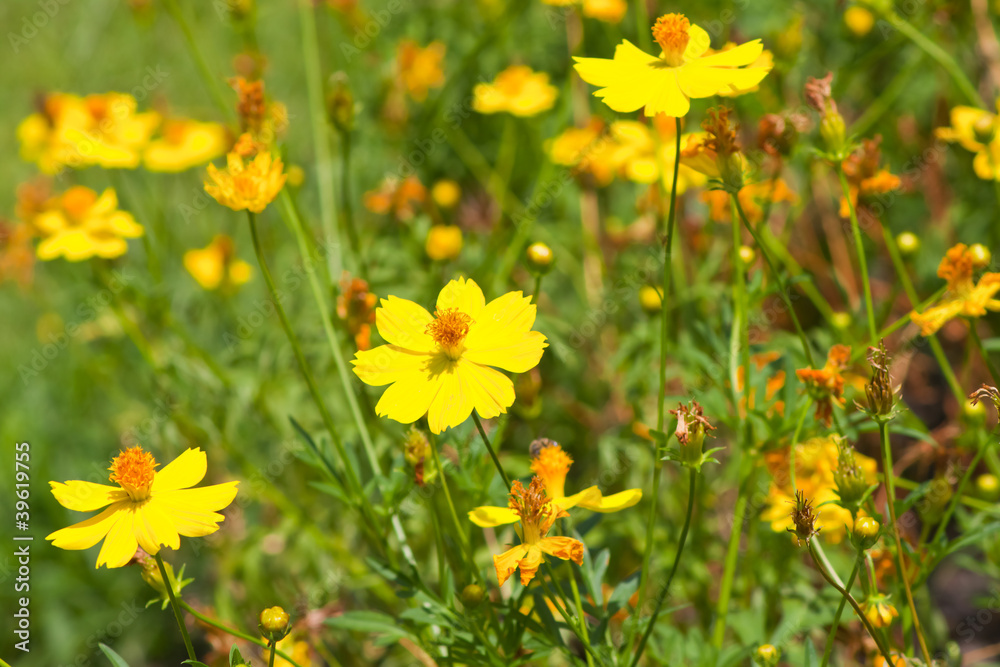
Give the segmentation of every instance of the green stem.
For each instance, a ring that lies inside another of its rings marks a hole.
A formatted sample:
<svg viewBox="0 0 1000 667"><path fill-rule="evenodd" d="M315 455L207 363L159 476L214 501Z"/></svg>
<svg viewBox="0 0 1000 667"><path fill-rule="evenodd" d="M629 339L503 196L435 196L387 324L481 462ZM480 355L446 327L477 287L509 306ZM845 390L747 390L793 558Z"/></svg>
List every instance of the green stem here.
<svg viewBox="0 0 1000 667"><path fill-rule="evenodd" d="M586 656L588 667L594 667L594 662L591 654L592 650L586 618L583 608L581 598L576 580L575 574L572 569L572 565L567 561L567 566L569 573L569 578L580 628L580 636L587 650Z"/></svg>
<svg viewBox="0 0 1000 667"><path fill-rule="evenodd" d="M173 589L173 584L167 572L161 556L158 551L154 556L162 578L176 621L178 624L187 653L190 660L197 660L190 637L184 622L180 605Z"/></svg>
<svg viewBox="0 0 1000 667"><path fill-rule="evenodd" d="M831 628L829 632L823 656L820 667L826 667L832 654L834 641L839 625L842 614L847 602L847 597L842 597L837 609ZM862 560L861 555L859 554L845 588L845 591L849 594L858 573Z"/></svg>
<svg viewBox="0 0 1000 667"><path fill-rule="evenodd" d="M232 120L236 118L235 113L220 89L217 78L210 70L201 52L197 41L176 0L165 0L165 7L183 33L188 49L194 60L197 68L209 91L214 100L224 114Z"/></svg>
<svg viewBox="0 0 1000 667"><path fill-rule="evenodd" d="M367 278L367 268L354 218L352 200L350 190L350 181L352 146L352 140L350 131L344 131L340 134L342 159L341 170L341 189L343 226L347 232L349 242L357 264L357 274L362 278Z"/></svg>
<svg viewBox="0 0 1000 667"><path fill-rule="evenodd" d="M985 444L980 443L975 455L969 465L958 484L950 500L949 504L941 518L933 537L929 544L936 546L943 535L947 525L959 503L963 496L964 489L979 463L987 448Z"/></svg>
<svg viewBox="0 0 1000 667"><path fill-rule="evenodd" d="M501 465L497 456L486 434L481 421L477 413L473 411L472 415L480 435L508 491L510 491L511 485L509 478Z"/></svg>
<svg viewBox="0 0 1000 667"><path fill-rule="evenodd" d="M895 541L897 574L903 585L912 617L914 629L926 664L931 665L932 663L917 613L910 585L903 564L903 553L899 529L896 517L895 504L896 499L893 481L894 477L888 423L880 420L879 427L882 448L884 475L887 496L887 501L891 532Z"/></svg>
<svg viewBox="0 0 1000 667"><path fill-rule="evenodd" d="M851 197L848 181L842 167L838 165L837 170L843 194L848 204L852 231L862 280L866 310L867 320L870 338L873 341L877 340L877 331L866 256L862 237L854 203Z"/></svg>
<svg viewBox="0 0 1000 667"><path fill-rule="evenodd" d="M976 327L976 320L973 318L969 318L968 323L971 336L991 375L995 385L1000 385L1000 374L990 358Z"/></svg>
<svg viewBox="0 0 1000 667"><path fill-rule="evenodd" d="M268 648L267 642L255 637L224 625L213 619L199 612L184 601L180 599L180 604L186 611L199 620L234 637L248 641L263 648ZM275 653L295 667L302 667L286 653L280 650L274 650Z"/></svg>
<svg viewBox="0 0 1000 667"><path fill-rule="evenodd" d="M749 476L738 490L738 496L734 509L733 522L727 550L722 581L716 608L716 622L713 633L712 644L717 650L722 647L727 623L728 611L739 553L739 544L743 529L744 518L751 490L755 484L758 467L751 465ZM741 461L740 472L741 480L747 467ZM743 456L748 458L752 455L748 452L744 452Z"/></svg>
<svg viewBox="0 0 1000 667"><path fill-rule="evenodd" d="M795 462L795 451L799 440L799 436L809 409L812 404L812 400L808 397L803 406L802 411L797 421L793 434L789 452L789 462L790 478L793 494L793 498L797 490Z"/></svg>
<svg viewBox="0 0 1000 667"><path fill-rule="evenodd" d="M684 549L693 513L698 471L691 467L689 477L689 490L687 510L674 561L666 582L664 586L659 592L653 613L640 640L634 657L631 663L632 667L637 665L655 625L662 608L663 602L667 599L672 581L678 569Z"/></svg>
<svg viewBox="0 0 1000 667"><path fill-rule="evenodd" d="M276 642L270 640L269 645L269 654L268 667L273 667L276 653Z"/></svg>

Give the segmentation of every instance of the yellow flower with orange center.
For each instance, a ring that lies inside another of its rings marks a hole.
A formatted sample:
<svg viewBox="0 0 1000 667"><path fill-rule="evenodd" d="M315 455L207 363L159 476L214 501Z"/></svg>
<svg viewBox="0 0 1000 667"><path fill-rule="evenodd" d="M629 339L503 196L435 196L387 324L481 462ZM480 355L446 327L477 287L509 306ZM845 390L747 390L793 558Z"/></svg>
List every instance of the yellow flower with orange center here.
<svg viewBox="0 0 1000 667"><path fill-rule="evenodd" d="M206 163L226 153L228 140L226 127L215 123L206 123L185 119L174 119L164 122L161 137L150 142L143 151L143 161L146 169L157 172L180 172Z"/></svg>
<svg viewBox="0 0 1000 667"><path fill-rule="evenodd" d="M444 83L444 74L442 68L442 63L446 50L445 44L437 40L424 47L420 47L414 40L404 39L398 44L397 53L397 64L399 77L410 96L417 101L422 101L426 99L429 89L441 87Z"/></svg>
<svg viewBox="0 0 1000 667"><path fill-rule="evenodd" d="M822 369L805 368L796 370L796 376L806 385L806 389L816 405L815 414L816 418L829 425L832 419L833 404L843 405L844 401L843 396L845 380L841 372L846 369L849 360L851 348L845 345L837 344L830 349L826 363Z"/></svg>
<svg viewBox="0 0 1000 667"><path fill-rule="evenodd" d="M436 434L463 423L474 409L481 418L492 418L505 413L515 398L512 380L493 368L498 367L513 373L524 373L537 365L547 344L545 335L531 330L536 314L536 306L519 291L508 293L486 304L481 288L473 281L461 278L449 282L439 294L434 315L416 303L393 296L383 300L376 312L376 327L388 344L356 353L353 370L365 383L374 386L389 385L376 406L376 413L403 423L411 423L427 414L429 429Z"/></svg>
<svg viewBox="0 0 1000 667"><path fill-rule="evenodd" d="M110 568L125 566L140 547L150 554L157 554L161 546L179 549L181 535L188 537L204 536L216 532L224 516L215 512L228 506L236 496L238 481L198 488L191 488L203 479L207 470L207 456L198 448L187 450L160 471L156 471L157 463L151 454L136 446L123 451L112 462L110 479L117 487L85 481L49 482L56 500L67 509L84 512L105 508L101 513L80 523L54 532L45 537L57 547L69 550L87 549L104 540L95 566L106 565Z"/></svg>
<svg viewBox="0 0 1000 667"><path fill-rule="evenodd" d="M512 485L509 498L509 508L521 520L517 530L522 542L502 554L492 556L500 586L519 568L522 585L527 585L534 577L546 554L565 560L571 560L581 566L585 549L580 541L572 538L547 535L557 517L567 516L566 512L559 509L548 498L542 480L537 476L532 478L529 487L526 491L520 481L515 480Z"/></svg>
<svg viewBox="0 0 1000 667"><path fill-rule="evenodd" d="M1000 181L1000 115L981 109L965 106L958 106L951 109L950 116L951 126L938 128L935 133L937 137L946 141L959 143L965 149L974 153L973 167L976 174L980 179ZM1000 112L1000 98L997 99L997 108Z"/></svg>
<svg viewBox="0 0 1000 667"><path fill-rule="evenodd" d="M614 111L632 112L642 108L649 118L661 113L676 117L684 116L690 108L690 99L710 97L725 91L738 94L757 85L770 72L770 67L751 66L760 56L764 48L759 39L713 55L706 55L710 45L709 34L680 14L667 14L659 18L653 28L653 35L661 50L660 57L647 54L625 39L617 48L613 59L575 57L577 71L584 81L600 87L595 93Z"/></svg>
<svg viewBox="0 0 1000 667"><path fill-rule="evenodd" d="M558 90L550 84L548 74L534 71L529 67L522 65L513 65L498 74L492 83L480 83L475 86L473 93L473 109L480 113L487 114L505 112L522 117L530 117L552 108L558 95Z"/></svg>
<svg viewBox="0 0 1000 667"><path fill-rule="evenodd" d="M187 250L183 258L184 266L201 287L207 290L214 290L220 287L236 287L249 281L252 274L252 268L247 262L236 258L233 240L227 235L215 235L209 245L202 249Z"/></svg>
<svg viewBox="0 0 1000 667"><path fill-rule="evenodd" d="M243 134L232 151L227 154L227 169L219 170L212 163L208 167L209 180L205 182L205 191L219 203L235 211L246 210L259 214L271 202L275 199L283 187L286 179L281 158L274 158L268 150L262 149L249 161L245 161L250 145L254 151L259 148L248 134Z"/></svg>
<svg viewBox="0 0 1000 667"><path fill-rule="evenodd" d="M123 255L128 247L125 239L141 237L145 231L129 213L118 209L118 203L115 191L109 187L99 196L94 190L81 186L74 186L48 204L46 209L34 216L30 222L43 238L37 248L38 259L49 260L62 257L70 261L80 261L94 257L111 258Z"/></svg>
<svg viewBox="0 0 1000 667"><path fill-rule="evenodd" d="M573 461L558 443L548 440L538 440L533 446L531 470L542 483L549 500L560 512L576 507L602 513L612 513L631 507L638 503L642 496L642 489L632 489L604 497L598 486L592 486L570 496L565 495L565 480ZM483 528L513 523L518 520L518 516L510 507L480 506L469 512L470 521Z"/></svg>
<svg viewBox="0 0 1000 667"><path fill-rule="evenodd" d="M987 310L1000 311L1000 301L994 298L1000 287L1000 273L990 272L984 273L977 282L973 280L978 261L977 252L961 243L949 249L939 265L937 275L947 281L948 292L941 302L921 313L914 310L910 315L912 321L920 327L922 336L931 336L949 321L960 316L975 318L986 314Z"/></svg>

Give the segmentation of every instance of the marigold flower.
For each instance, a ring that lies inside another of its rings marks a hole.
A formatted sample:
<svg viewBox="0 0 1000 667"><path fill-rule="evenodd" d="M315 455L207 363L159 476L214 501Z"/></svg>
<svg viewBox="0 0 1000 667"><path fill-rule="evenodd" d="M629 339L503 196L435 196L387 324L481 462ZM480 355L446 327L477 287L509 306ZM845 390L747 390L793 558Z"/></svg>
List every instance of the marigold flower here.
<svg viewBox="0 0 1000 667"><path fill-rule="evenodd" d="M934 132L937 137L946 141L959 143L965 149L974 153L973 167L976 174L980 179L1000 181L1000 116L981 109L965 106L956 106L950 112L951 126L939 128ZM997 99L997 107L1000 112L1000 98Z"/></svg>
<svg viewBox="0 0 1000 667"><path fill-rule="evenodd" d="M921 313L914 310L910 313L911 321L920 327L922 336L931 336L949 321L960 316L975 318L985 315L988 310L1000 310L1000 301L993 297L1000 289L1000 273L989 272L982 275L978 282L974 282L975 256L965 244L961 243L949 249L939 265L937 275L947 281L948 291L942 301Z"/></svg>
<svg viewBox="0 0 1000 667"><path fill-rule="evenodd" d="M549 501L554 504L560 512L576 507L602 513L610 513L629 508L638 503L642 496L642 489L632 489L604 497L598 486L592 486L570 496L565 495L565 485L566 477L573 461L557 442L546 439L541 439L532 442L532 457L531 470L542 483ZM510 508L483 506L469 512L469 517L472 522L481 527L490 527L517 522L518 514Z"/></svg>
<svg viewBox="0 0 1000 667"><path fill-rule="evenodd" d="M444 43L435 41L422 48L414 40L404 39L397 46L397 64L399 77L410 96L415 100L421 102L426 99L429 89L441 87L444 83L444 74L442 68L442 63L446 50Z"/></svg>
<svg viewBox="0 0 1000 667"><path fill-rule="evenodd" d="M144 230L129 213L119 210L116 192L109 187L99 196L91 189L81 186L74 186L51 202L46 210L36 215L31 223L43 238L37 249L38 259L51 260L61 256L70 261L80 261L94 257L111 258L123 255L127 250L126 238L142 237Z"/></svg>
<svg viewBox="0 0 1000 667"><path fill-rule="evenodd" d="M180 172L206 163L226 153L228 142L228 135L225 127L216 123L206 123L185 119L173 119L165 122L162 128L162 137L151 141L146 147L143 153L143 161L146 169L156 172Z"/></svg>
<svg viewBox="0 0 1000 667"><path fill-rule="evenodd" d="M888 627L892 622L893 618L898 617L898 612L893 605L888 602L890 596L876 593L872 593L861 606L862 610L869 621L875 628L879 628Z"/></svg>
<svg viewBox="0 0 1000 667"><path fill-rule="evenodd" d="M525 65L513 65L499 73L492 83L480 83L475 86L473 93L473 109L482 114L506 112L516 116L525 117L533 116L552 108L558 95L558 90L549 83L549 74L535 71Z"/></svg>
<svg viewBox="0 0 1000 667"><path fill-rule="evenodd" d="M407 221L413 218L419 205L425 201L427 193L425 188L416 176L411 176L401 180L390 177L385 179L378 189L365 192L363 196L363 205L371 212L382 215L391 214L401 221Z"/></svg>
<svg viewBox="0 0 1000 667"><path fill-rule="evenodd" d="M724 91L736 93L756 86L771 69L767 67L744 67L755 62L764 49L759 39L713 55L706 55L710 45L709 34L680 14L667 14L659 18L651 30L662 51L659 57L647 54L625 39L618 47L613 59L575 57L577 71L584 81L602 87L594 93L616 112L632 112L642 108L649 118L661 113L676 117L685 116L690 107L690 99L710 97Z"/></svg>
<svg viewBox="0 0 1000 667"><path fill-rule="evenodd" d="M247 262L236 258L233 240L228 235L215 235L209 245L202 249L193 249L186 252L183 257L183 265L204 290L214 290L220 287L236 287L249 281L252 274L252 268Z"/></svg>
<svg viewBox="0 0 1000 667"><path fill-rule="evenodd" d="M259 150L253 158L246 162L249 144L256 149L260 148L248 134L243 134L227 157L227 167L221 171L212 164L208 165L208 176L210 180L205 182L205 191L219 203L235 211L247 210L256 213L262 212L277 196L283 187L286 179L281 158L276 158L267 150Z"/></svg>
<svg viewBox="0 0 1000 667"><path fill-rule="evenodd" d="M460 227L453 225L434 225L429 229L425 244L425 250L429 258L436 261L450 260L459 257L463 244L463 235Z"/></svg>
<svg viewBox="0 0 1000 667"><path fill-rule="evenodd" d="M534 577L546 554L565 560L571 560L581 566L584 552L583 544L578 540L567 537L546 536L556 519L568 514L553 504L547 496L541 477L532 477L529 487L526 491L518 479L512 483L509 500L509 507L520 519L519 533L522 543L493 558L500 586L520 567L522 585L527 585Z"/></svg>
<svg viewBox="0 0 1000 667"><path fill-rule="evenodd" d="M198 488L191 488L203 479L207 470L207 457L200 448L188 449L160 471L156 471L157 463L151 454L136 446L123 451L112 462L110 479L117 487L76 480L63 483L49 482L56 500L67 509L84 512L105 508L101 513L80 523L54 532L45 537L57 547L70 550L86 549L104 540L95 566L120 567L128 563L140 545L147 553L155 555L162 545L174 549L180 548L180 536L192 537L203 536L216 532L224 516L215 512L228 506L236 496L238 481Z"/></svg>
<svg viewBox="0 0 1000 667"><path fill-rule="evenodd" d="M437 433L465 422L474 408L481 418L492 418L505 413L514 400L513 382L492 366L516 373L524 373L537 365L547 344L545 335L531 330L536 314L536 306L519 291L508 293L486 304L482 291L474 281L461 278L450 282L439 293L434 315L412 301L392 296L381 301L381 306L376 312L376 327L388 344L366 351L359 351L353 361L355 373L367 384L374 386L390 385L376 406L376 413L403 423L412 423L426 414L431 431Z"/></svg>
<svg viewBox="0 0 1000 667"><path fill-rule="evenodd" d="M378 300L375 294L369 291L368 283L364 280L359 278L353 278L345 271L340 283L340 293L337 299L336 313L346 324L359 350L370 350L370 336L371 326L375 321L375 307Z"/></svg>
<svg viewBox="0 0 1000 667"><path fill-rule="evenodd" d="M796 375L806 386L807 391L816 404L815 413L816 418L822 421L827 425L831 424L833 404L843 405L844 379L842 372L846 368L850 358L850 347L842 344L837 344L830 349L826 363L822 369L805 368L796 370Z"/></svg>

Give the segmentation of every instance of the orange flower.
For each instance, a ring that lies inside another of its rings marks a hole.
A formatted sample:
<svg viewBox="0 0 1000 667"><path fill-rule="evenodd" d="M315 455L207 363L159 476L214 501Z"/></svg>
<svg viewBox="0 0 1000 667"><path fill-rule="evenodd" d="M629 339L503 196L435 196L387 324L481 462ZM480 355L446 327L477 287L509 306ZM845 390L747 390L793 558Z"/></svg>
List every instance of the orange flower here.
<svg viewBox="0 0 1000 667"><path fill-rule="evenodd" d="M427 194L426 189L416 176L411 176L401 181L390 177L385 179L378 189L365 192L363 199L364 206L370 211L377 214L391 214L401 221L407 221L413 218L416 212L416 206L424 203Z"/></svg>
<svg viewBox="0 0 1000 667"><path fill-rule="evenodd" d="M796 373L799 379L806 384L807 391L816 404L815 417L829 426L831 422L833 402L843 406L844 379L842 372L846 367L849 361L851 348L845 345L837 344L830 349L825 367L818 369L798 369Z"/></svg>
<svg viewBox="0 0 1000 667"><path fill-rule="evenodd" d="M764 204L768 201L775 203L782 202L797 203L798 198L785 181L779 178L773 182L767 181L753 183L745 186L740 190L738 195L741 206L750 223L757 223L763 220ZM711 218L718 222L727 222L731 221L730 196L725 190L710 190L700 193L700 199L709 205Z"/></svg>
<svg viewBox="0 0 1000 667"><path fill-rule="evenodd" d="M880 152L881 135L871 139L864 139L860 148L843 161L842 166L849 185L850 201L856 208L865 198L899 189L901 182L899 178L880 166L881 157ZM840 217L847 218L850 214L848 200L842 196L840 206Z"/></svg>
<svg viewBox="0 0 1000 667"><path fill-rule="evenodd" d="M948 287L948 294L943 301L921 313L911 311L911 320L920 327L922 336L931 336L950 320L960 316L973 318L985 315L988 310L1000 310L1000 301L994 298L1000 287L1000 273L989 272L982 275L977 283L973 281L974 271L977 267L977 252L961 243L949 249L938 268L938 276L946 280Z"/></svg>
<svg viewBox="0 0 1000 667"><path fill-rule="evenodd" d="M397 49L397 64L400 79L410 96L417 101L425 100L430 88L440 88L444 83L444 75L441 65L446 49L442 42L436 41L422 48L413 40L406 39L400 42Z"/></svg>

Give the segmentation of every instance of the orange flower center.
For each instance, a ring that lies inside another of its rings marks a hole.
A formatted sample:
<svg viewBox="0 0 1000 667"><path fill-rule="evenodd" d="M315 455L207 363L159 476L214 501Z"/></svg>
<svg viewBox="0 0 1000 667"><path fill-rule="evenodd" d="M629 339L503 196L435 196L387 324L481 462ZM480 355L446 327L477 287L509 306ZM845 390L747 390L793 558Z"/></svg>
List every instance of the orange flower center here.
<svg viewBox="0 0 1000 667"><path fill-rule="evenodd" d="M63 209L73 220L77 221L81 220L96 201L96 194L91 190L82 186L74 186L64 193L61 200L61 205Z"/></svg>
<svg viewBox="0 0 1000 667"><path fill-rule="evenodd" d="M547 446L542 447L538 453L533 459L530 467L532 471L541 478L550 497L554 499L565 497L565 479L573 461L569 455L565 453L557 443L552 443Z"/></svg>
<svg viewBox="0 0 1000 667"><path fill-rule="evenodd" d="M683 55L690 39L689 31L690 22L683 14L671 13L659 17L652 29L653 37L663 50L663 59L671 66L678 66L683 64Z"/></svg>
<svg viewBox="0 0 1000 667"><path fill-rule="evenodd" d="M120 485L129 495L133 500L140 501L148 498L154 477L157 464L152 454L144 451L139 445L128 449L114 458L109 469L111 471L110 480Z"/></svg>
<svg viewBox="0 0 1000 667"><path fill-rule="evenodd" d="M523 533L522 538L523 544L532 544L544 537L554 520L553 514L554 510L550 504L543 481L539 476L534 476L528 488L524 488L520 481L516 480L512 483L509 499L508 507L520 517Z"/></svg>
<svg viewBox="0 0 1000 667"><path fill-rule="evenodd" d="M460 353L459 346L469 331L470 326L473 322L472 317L453 308L435 311L435 320L427 325L425 333L432 336L435 341L453 358L457 358L457 354Z"/></svg>

